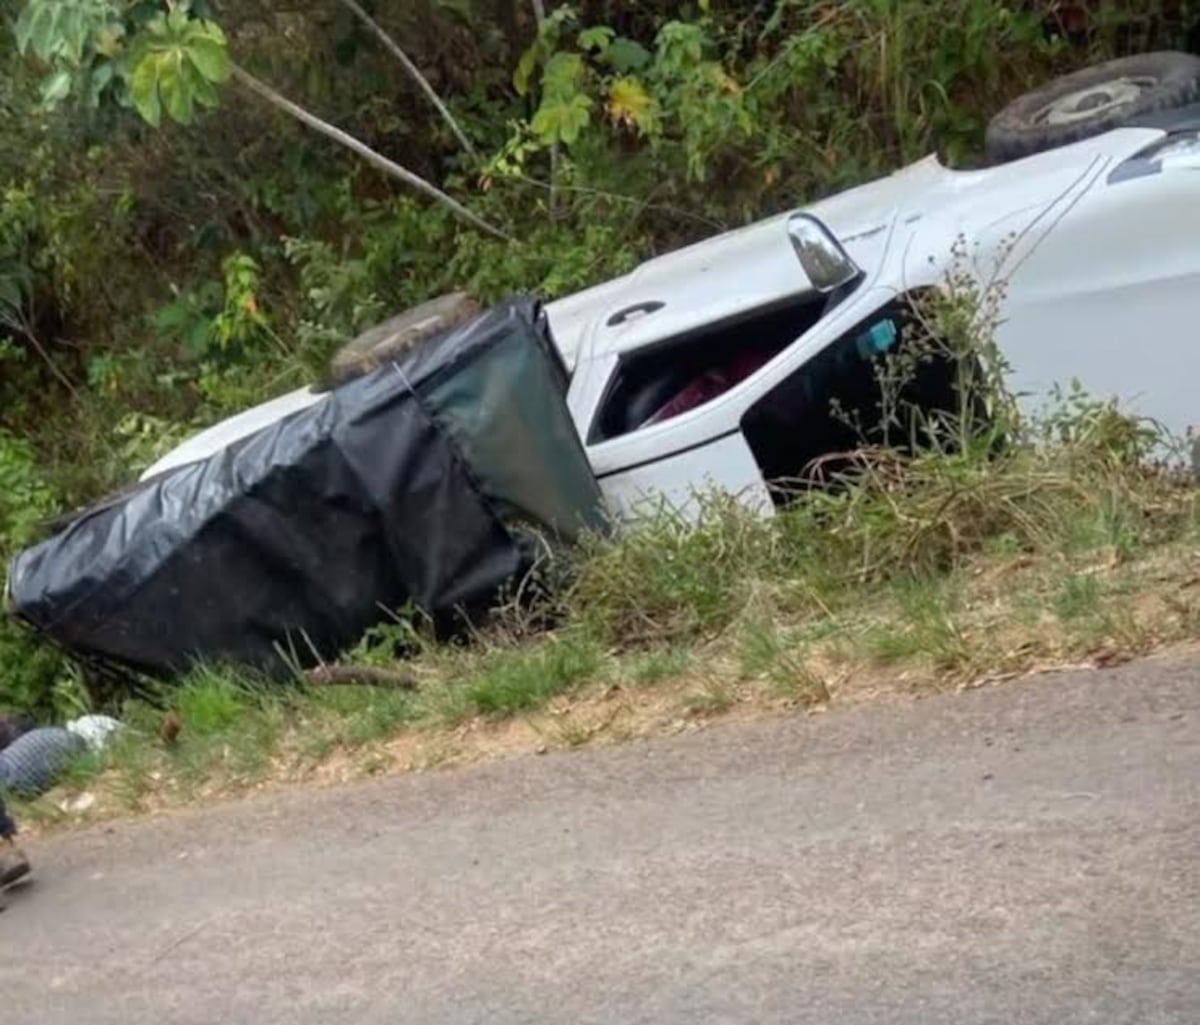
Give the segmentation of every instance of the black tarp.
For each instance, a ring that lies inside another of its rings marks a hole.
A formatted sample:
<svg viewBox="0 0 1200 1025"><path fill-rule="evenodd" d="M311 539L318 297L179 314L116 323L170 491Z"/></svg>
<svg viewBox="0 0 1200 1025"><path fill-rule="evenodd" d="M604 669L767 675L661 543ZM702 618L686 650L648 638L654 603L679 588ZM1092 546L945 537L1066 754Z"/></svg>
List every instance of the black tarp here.
<svg viewBox="0 0 1200 1025"><path fill-rule="evenodd" d="M601 496L564 402L567 376L534 300L512 300L363 378L343 385L306 410L289 416L201 462L177 468L87 510L54 537L16 556L9 573L10 605L19 618L81 658L156 674L175 672L196 661L231 661L276 671L289 659L333 658L391 611L411 603L438 620L482 611L504 585L528 572L544 540L571 541L582 528L602 529Z"/></svg>

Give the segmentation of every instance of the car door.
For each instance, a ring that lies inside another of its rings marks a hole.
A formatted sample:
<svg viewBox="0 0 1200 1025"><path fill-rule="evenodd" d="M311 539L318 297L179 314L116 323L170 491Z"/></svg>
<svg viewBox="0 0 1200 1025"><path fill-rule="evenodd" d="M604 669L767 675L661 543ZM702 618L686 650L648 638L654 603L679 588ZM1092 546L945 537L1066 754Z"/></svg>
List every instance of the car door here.
<svg viewBox="0 0 1200 1025"><path fill-rule="evenodd" d="M765 398L798 373L818 353L840 339L845 340L861 332L873 315L896 301L897 289L878 287L858 291L754 373L714 398L667 421L653 423L617 436L596 440L594 429L616 391L612 384L620 371L621 357L615 354L580 368L573 388L576 422L587 442L588 458L613 512L624 519L665 504L687 516L695 516L706 492L716 489L736 496L747 506L765 512L773 505L761 465L744 433L743 420Z"/></svg>

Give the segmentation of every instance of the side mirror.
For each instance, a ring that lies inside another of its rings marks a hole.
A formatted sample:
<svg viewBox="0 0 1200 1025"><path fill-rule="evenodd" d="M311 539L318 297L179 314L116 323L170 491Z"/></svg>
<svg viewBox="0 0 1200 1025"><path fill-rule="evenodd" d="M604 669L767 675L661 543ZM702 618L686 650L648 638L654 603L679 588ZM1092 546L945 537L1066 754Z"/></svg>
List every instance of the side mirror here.
<svg viewBox="0 0 1200 1025"><path fill-rule="evenodd" d="M793 214L787 221L788 236L802 268L815 289L822 293L828 293L855 280L862 272L830 232L815 218L805 214Z"/></svg>

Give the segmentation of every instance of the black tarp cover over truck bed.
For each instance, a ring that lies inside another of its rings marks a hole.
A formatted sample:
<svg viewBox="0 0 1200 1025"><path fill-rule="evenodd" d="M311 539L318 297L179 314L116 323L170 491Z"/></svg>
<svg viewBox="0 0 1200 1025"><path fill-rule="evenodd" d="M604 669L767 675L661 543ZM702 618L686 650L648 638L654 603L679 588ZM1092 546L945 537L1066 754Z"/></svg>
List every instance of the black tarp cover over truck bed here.
<svg viewBox="0 0 1200 1025"><path fill-rule="evenodd" d="M570 542L582 530L603 528L601 496L565 404L566 375L537 302L516 298L361 379L342 385L315 404L197 463L170 470L80 514L62 532L16 556L8 578L11 608L20 619L79 657L156 674L175 672L198 660L280 669L286 658L332 658L392 611L410 603L438 619L483 610L503 586L528 572L546 539Z"/></svg>

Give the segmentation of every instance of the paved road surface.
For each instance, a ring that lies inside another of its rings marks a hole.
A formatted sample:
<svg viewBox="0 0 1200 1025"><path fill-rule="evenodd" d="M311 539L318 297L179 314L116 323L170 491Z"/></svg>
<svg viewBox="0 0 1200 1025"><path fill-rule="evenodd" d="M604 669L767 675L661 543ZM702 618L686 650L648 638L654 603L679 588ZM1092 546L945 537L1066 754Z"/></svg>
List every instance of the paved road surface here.
<svg viewBox="0 0 1200 1025"><path fill-rule="evenodd" d="M38 845L38 884L15 894L0 921L0 1020L6 1025L323 1025L327 1023L707 1025L718 1023L845 1025L1200 1024L1200 662L1175 659L922 700L735 726L613 750L557 755L250 802L182 818L100 829Z"/></svg>

